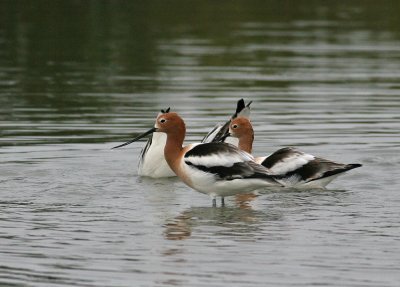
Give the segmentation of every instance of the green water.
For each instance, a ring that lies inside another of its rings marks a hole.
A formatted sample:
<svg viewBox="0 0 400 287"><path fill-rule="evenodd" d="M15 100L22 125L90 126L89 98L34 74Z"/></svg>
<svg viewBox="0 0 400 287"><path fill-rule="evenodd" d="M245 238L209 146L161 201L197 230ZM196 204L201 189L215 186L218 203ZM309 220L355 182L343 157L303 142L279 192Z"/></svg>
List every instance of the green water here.
<svg viewBox="0 0 400 287"><path fill-rule="evenodd" d="M399 188L400 148L400 1L0 1L0 285L11 286L372 286L398 286L400 258ZM188 127L187 143L198 141L218 122L224 122L232 113L239 98L253 101L252 120L256 135L254 149L255 155L265 155L285 146L295 146L307 152L341 162L360 162L363 166L334 181L326 191L268 192L244 203L228 197L226 208L211 208L209 198L190 189L176 179L150 179L137 177L138 156L144 141L113 152L110 148L149 128L160 109L169 107L183 116Z"/></svg>

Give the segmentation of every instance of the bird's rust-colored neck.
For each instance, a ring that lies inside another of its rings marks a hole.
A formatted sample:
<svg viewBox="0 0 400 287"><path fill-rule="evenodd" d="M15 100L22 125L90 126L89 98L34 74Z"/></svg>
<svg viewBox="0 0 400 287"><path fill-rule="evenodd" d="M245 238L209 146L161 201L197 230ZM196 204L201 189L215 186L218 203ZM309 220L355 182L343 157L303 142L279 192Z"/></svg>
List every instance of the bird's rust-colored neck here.
<svg viewBox="0 0 400 287"><path fill-rule="evenodd" d="M250 133L248 133L245 135L240 136L239 141L239 149L243 150L244 151L251 154L252 152L252 146L254 139L254 133L252 132Z"/></svg>
<svg viewBox="0 0 400 287"><path fill-rule="evenodd" d="M251 154L252 152L252 146L254 139L254 131L251 123L249 119L245 117L237 117L231 121L229 131L230 132L232 136L236 137L239 141L238 145L239 149Z"/></svg>
<svg viewBox="0 0 400 287"><path fill-rule="evenodd" d="M177 172L178 165L183 149L183 147L182 147L185 135L185 127L183 126L184 127L179 127L173 131L167 133L167 139L166 144L164 150L164 155L167 162L171 168L176 174Z"/></svg>

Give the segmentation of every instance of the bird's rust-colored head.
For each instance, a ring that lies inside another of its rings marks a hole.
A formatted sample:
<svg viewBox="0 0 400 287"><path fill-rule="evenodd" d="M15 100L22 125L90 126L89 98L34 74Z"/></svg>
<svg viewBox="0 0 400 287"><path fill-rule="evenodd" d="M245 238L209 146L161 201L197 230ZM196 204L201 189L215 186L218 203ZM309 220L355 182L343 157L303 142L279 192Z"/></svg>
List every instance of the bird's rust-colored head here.
<svg viewBox="0 0 400 287"><path fill-rule="evenodd" d="M232 120L229 127L229 131L231 135L240 139L240 138L245 137L250 135L254 135L254 131L253 130L252 125L249 119L244 117L239 117L237 118Z"/></svg>
<svg viewBox="0 0 400 287"><path fill-rule="evenodd" d="M232 119L230 124L229 127L229 134L239 139L239 148L249 153L253 152L252 151L252 145L254 138L254 132L252 126L252 125L249 119L245 117L237 117L239 118Z"/></svg>
<svg viewBox="0 0 400 287"><path fill-rule="evenodd" d="M185 132L185 124L183 120L177 113L173 112L169 112L169 113L160 114L157 118L155 125L156 131L159 132L163 132L169 134L180 133Z"/></svg>
<svg viewBox="0 0 400 287"><path fill-rule="evenodd" d="M167 110L162 110L157 117L154 127L147 131L137 136L133 139L127 142L112 148L114 149L122 147L130 144L134 142L155 132L163 132L167 134L172 139L176 139L183 142L185 135L186 130L185 128L185 124L183 120L177 113L173 112L169 112L171 108L165 109Z"/></svg>

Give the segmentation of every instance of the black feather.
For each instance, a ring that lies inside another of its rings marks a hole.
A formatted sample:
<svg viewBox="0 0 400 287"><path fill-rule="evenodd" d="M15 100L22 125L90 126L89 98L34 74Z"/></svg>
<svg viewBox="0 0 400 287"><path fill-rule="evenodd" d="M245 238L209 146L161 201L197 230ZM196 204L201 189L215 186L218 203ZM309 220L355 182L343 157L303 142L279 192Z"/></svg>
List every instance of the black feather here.
<svg viewBox="0 0 400 287"><path fill-rule="evenodd" d="M235 113L232 117L232 118L236 118L239 113L246 107L245 104L244 100L242 99L240 99L237 103L237 107Z"/></svg>

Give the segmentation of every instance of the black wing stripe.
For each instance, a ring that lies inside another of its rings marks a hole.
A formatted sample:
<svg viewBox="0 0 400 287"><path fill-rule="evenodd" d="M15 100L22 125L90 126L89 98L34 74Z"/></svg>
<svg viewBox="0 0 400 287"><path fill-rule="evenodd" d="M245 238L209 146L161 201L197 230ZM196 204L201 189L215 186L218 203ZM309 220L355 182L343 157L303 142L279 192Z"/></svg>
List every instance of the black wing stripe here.
<svg viewBox="0 0 400 287"><path fill-rule="evenodd" d="M273 176L269 175L265 173L255 171L248 162L240 162L236 163L229 167L223 166L216 166L208 167L200 165L195 165L189 161L185 161L186 164L204 172L213 174L219 178L217 179L223 180L246 179L261 179L269 181L276 182Z"/></svg>
<svg viewBox="0 0 400 287"><path fill-rule="evenodd" d="M279 162L284 160L286 158L291 156L295 154L304 154L301 152L296 150L296 149L288 147L287 147L280 149L275 152L271 155L266 158L261 164L262 165L267 168L269 169L271 168Z"/></svg>

